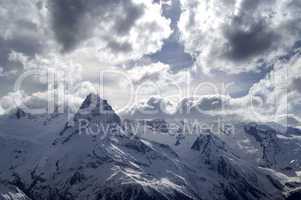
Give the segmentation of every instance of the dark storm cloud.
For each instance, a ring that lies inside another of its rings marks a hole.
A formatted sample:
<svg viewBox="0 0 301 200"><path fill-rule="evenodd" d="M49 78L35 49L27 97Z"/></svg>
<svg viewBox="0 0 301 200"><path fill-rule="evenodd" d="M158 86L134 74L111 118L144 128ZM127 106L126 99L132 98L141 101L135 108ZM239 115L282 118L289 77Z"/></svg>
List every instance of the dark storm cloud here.
<svg viewBox="0 0 301 200"><path fill-rule="evenodd" d="M53 25L54 31L57 39L63 46L64 50L68 50L73 48L78 40L83 37L86 37L87 31L86 27L83 27L81 20L85 13L86 6L83 1L73 0L52 0L54 1L49 1L51 6Z"/></svg>
<svg viewBox="0 0 301 200"><path fill-rule="evenodd" d="M180 30L181 37L180 38L184 45L186 52L193 56L196 68L206 73L210 73L216 70L222 71L233 74L245 72L256 71L265 63L267 67L272 64L278 59L294 51L301 36L301 5L300 0L285 1L279 0L234 0L226 1L214 0L210 1L196 0L185 1L181 0L182 12L178 25Z"/></svg>
<svg viewBox="0 0 301 200"><path fill-rule="evenodd" d="M52 25L57 40L62 46L64 51L69 51L75 48L81 42L92 36L95 27L102 22L109 22L113 23L112 35L125 35L130 31L135 22L143 13L143 8L133 4L130 0L49 0L50 8L52 15ZM119 50L126 50L123 45L119 45L122 48ZM117 45L112 45L113 48L119 46Z"/></svg>
<svg viewBox="0 0 301 200"><path fill-rule="evenodd" d="M225 31L225 37L228 42L226 53L226 57L227 57L235 61L243 61L253 57L261 54L272 48L274 43L278 43L277 42L278 35L267 27L270 27L263 21L258 22L253 24L248 30L243 30L236 24L240 24L240 19L236 19L230 26L232 27L227 27Z"/></svg>

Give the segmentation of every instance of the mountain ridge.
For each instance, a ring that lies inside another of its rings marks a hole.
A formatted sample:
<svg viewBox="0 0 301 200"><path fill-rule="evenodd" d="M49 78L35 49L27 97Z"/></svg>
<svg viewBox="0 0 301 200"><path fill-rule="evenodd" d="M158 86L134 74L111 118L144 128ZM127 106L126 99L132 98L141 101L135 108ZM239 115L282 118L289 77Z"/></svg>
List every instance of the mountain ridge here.
<svg viewBox="0 0 301 200"><path fill-rule="evenodd" d="M212 200L216 199L225 200L250 200L259 199L272 200L276 199L285 200L284 192L288 191L284 181L279 181L276 175L261 169L255 164L243 159L234 152L223 139L213 133L200 135L187 143L187 138L183 137L183 144L166 143L159 133L159 139L145 138L127 133L120 118L106 101L94 94L89 94L73 119L73 123L66 121L57 127L55 121L45 125L41 132L46 130L53 131L52 138L48 136L36 143L23 144L19 134L14 134L15 144L5 138L7 134L0 134L0 138L4 138L3 142L6 146L0 154L10 159L9 165L0 166L5 174L4 179L17 186L26 194L34 199L56 199L60 200L67 199L115 199L120 200L131 199L135 200L146 199L163 199ZM107 125L113 130L108 134L89 134L85 132L79 134L79 120L85 120L88 124L85 128L93 127L97 125ZM182 154L180 149L185 149L189 154ZM33 126L41 122L33 120ZM119 129L118 134L113 131ZM59 122L64 118L58 118ZM20 132L17 128L14 132ZM15 157L10 156L14 152ZM191 161L186 156L191 157Z"/></svg>

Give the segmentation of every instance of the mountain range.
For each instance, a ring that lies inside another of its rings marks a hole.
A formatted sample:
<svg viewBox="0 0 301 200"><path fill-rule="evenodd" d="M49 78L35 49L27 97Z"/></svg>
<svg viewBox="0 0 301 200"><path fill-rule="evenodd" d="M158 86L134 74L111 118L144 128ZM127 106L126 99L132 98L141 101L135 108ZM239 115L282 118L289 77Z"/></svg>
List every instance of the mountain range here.
<svg viewBox="0 0 301 200"><path fill-rule="evenodd" d="M119 117L107 101L94 94L90 94L86 98L75 115L69 120L67 113L57 113L34 115L25 112L19 108L8 114L0 117L0 142L1 148L0 155L2 159L0 163L0 200L137 200L301 200L301 180L299 176L301 172L301 131L295 128L287 127L272 123L243 122L238 120L232 121L233 129L229 130L225 126L222 130L198 129L194 128L188 133L185 127L189 122L170 119L157 118L138 121ZM197 120L202 121L204 116L200 116ZM176 128L172 128L171 124L177 124Z"/></svg>

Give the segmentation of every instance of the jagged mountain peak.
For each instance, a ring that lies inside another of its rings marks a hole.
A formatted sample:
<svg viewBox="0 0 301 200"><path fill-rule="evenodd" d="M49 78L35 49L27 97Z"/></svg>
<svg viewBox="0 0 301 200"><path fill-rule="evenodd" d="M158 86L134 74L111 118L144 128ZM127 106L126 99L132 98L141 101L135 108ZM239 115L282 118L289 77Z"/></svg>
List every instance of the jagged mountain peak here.
<svg viewBox="0 0 301 200"><path fill-rule="evenodd" d="M81 105L80 108L80 110L87 109L91 110L106 111L110 111L114 112L112 108L107 101L108 100L103 99L99 96L97 94L91 93L85 98L85 99Z"/></svg>
<svg viewBox="0 0 301 200"><path fill-rule="evenodd" d="M60 133L58 138L53 142L53 145L57 144L58 142L64 144L69 141L77 135L95 136L98 135L106 136L111 135L119 135L122 133L121 124L121 120L119 116L115 112L108 102L95 94L91 93L86 98L83 102L80 108L71 121L68 121L63 129ZM86 142L90 143L97 141L91 137L85 137L89 138ZM84 139L82 136L80 140Z"/></svg>
<svg viewBox="0 0 301 200"><path fill-rule="evenodd" d="M93 93L90 93L85 99L81 105L80 109L84 109L87 108L92 105L96 105L94 106L101 104L99 103L103 102L103 99L99 98L101 97Z"/></svg>
<svg viewBox="0 0 301 200"><path fill-rule="evenodd" d="M283 136L282 134L271 127L265 125L249 124L244 127L245 132L249 135L253 137L258 144L259 144L261 149L262 149L261 164L262 165L266 167L277 168L281 168L287 170L291 169L292 166L286 164L284 163L287 163L282 161L287 160L282 157L279 157L279 155L283 154L283 150L285 151L284 147L282 146L281 145L281 135ZM294 147L294 145L290 143L291 147ZM298 160L297 159L293 161L290 162L294 162Z"/></svg>
<svg viewBox="0 0 301 200"><path fill-rule="evenodd" d="M122 123L120 118L115 112L107 100L103 99L99 96L97 94L91 93L86 98L81 105L79 110L74 119L75 119L76 122L78 119L86 119L89 121L98 121L109 123L114 123L118 124Z"/></svg>

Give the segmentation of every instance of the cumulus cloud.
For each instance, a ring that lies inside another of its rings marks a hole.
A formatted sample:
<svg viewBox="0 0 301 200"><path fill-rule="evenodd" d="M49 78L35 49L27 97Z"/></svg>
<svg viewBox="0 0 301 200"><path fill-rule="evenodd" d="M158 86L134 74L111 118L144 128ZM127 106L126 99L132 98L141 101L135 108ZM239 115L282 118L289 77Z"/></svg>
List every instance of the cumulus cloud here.
<svg viewBox="0 0 301 200"><path fill-rule="evenodd" d="M98 55L100 59L114 62L140 58L144 55L153 53L159 50L163 44L163 40L169 37L171 33L170 22L171 21L161 15L161 5L152 3L152 1L130 0L86 0L55 0L53 1L48 1L51 18L51 26L54 32L56 40L62 47L62 52L67 52L75 50L79 50L90 51Z"/></svg>
<svg viewBox="0 0 301 200"><path fill-rule="evenodd" d="M0 77L9 77L10 75L14 75L18 72L16 70L12 70L8 71L9 70L4 70L4 68L0 67Z"/></svg>
<svg viewBox="0 0 301 200"><path fill-rule="evenodd" d="M107 99L112 100L112 105L115 106L115 110L121 112L125 109L143 100L147 99L151 96L161 96L171 101L177 101L183 97L185 88L190 82L188 82L190 75L190 73L186 71L182 71L175 73L172 72L169 65L158 62L156 63L148 63L140 64L133 66L129 66L122 68L118 67L106 69L105 68L102 75L101 73L101 80L102 80L100 85L102 92L103 97Z"/></svg>
<svg viewBox="0 0 301 200"><path fill-rule="evenodd" d="M2 111L0 114L10 113L9 112L17 108L22 108L25 112L33 114L43 114L57 112L73 114L77 112L84 99L91 93L97 94L96 86L89 82L84 81L75 84L72 88L67 88L70 90L60 90L59 88L51 89L44 91L36 92L32 94L27 94L23 91L12 92L0 98L0 107Z"/></svg>
<svg viewBox="0 0 301 200"><path fill-rule="evenodd" d="M0 19L1 17L0 26L0 64L3 68L5 72L11 70L11 68L16 68L16 66L10 63L8 59L10 53L14 50L22 53L28 56L33 56L36 54L41 53L50 46L52 41L49 30L47 32L46 14L45 10L41 7L38 6L39 0L18 0L14 1L6 0L2 0L0 3Z"/></svg>
<svg viewBox="0 0 301 200"><path fill-rule="evenodd" d="M170 20L162 15L162 5L152 1L132 0L86 0L19 0L13 1L5 0L0 2L0 76L4 77L21 75L33 82L29 87L38 87L34 84L49 83L48 74L55 74L56 84L49 87L58 87L62 85L66 87L75 87L79 82L88 80L94 82L98 79L101 71L119 69L124 73L122 66L127 63L142 59L145 55L153 53L161 49L163 43L171 34ZM113 88L122 96L111 97L120 101L126 96L126 91L121 95L120 88L121 82L115 78L105 85L111 84ZM157 76L159 72L141 72L141 81L149 76ZM34 76L30 73L39 73Z"/></svg>
<svg viewBox="0 0 301 200"><path fill-rule="evenodd" d="M82 67L79 63L75 61L74 55L66 56L54 53L50 53L46 55L36 55L33 57L26 56L23 53L12 51L9 56L9 60L15 62L20 63L23 67L24 75L23 73L24 78L30 78L42 83L52 84L54 78L58 84L72 84L80 81L82 77L81 74ZM22 79L22 76L18 77Z"/></svg>
<svg viewBox="0 0 301 200"><path fill-rule="evenodd" d="M200 120L204 122L217 122L221 120L233 123L240 122L257 122L261 123L272 122L276 122L285 126L289 126L296 127L300 126L300 117L294 114L284 113L278 113L267 111L271 108L266 107L266 103L261 101L263 100L254 96L248 95L241 98L233 98L229 96L221 95L202 95L204 96L184 98L178 102L171 102L164 98L163 97L151 98L134 106L122 113L122 116L127 119L134 119L138 120L145 119L160 119L183 120Z"/></svg>
<svg viewBox="0 0 301 200"><path fill-rule="evenodd" d="M205 95L200 97L196 97L184 98L178 105L177 112L180 113L188 113L186 114L193 113L200 113L206 111L220 111L225 108L227 108L231 105L230 103L231 99L229 96L215 95Z"/></svg>
<svg viewBox="0 0 301 200"><path fill-rule="evenodd" d="M161 97L155 96L151 97L145 101L141 101L121 113L121 116L128 119L158 119L167 118L174 112L175 106L174 102L172 102L167 99Z"/></svg>
<svg viewBox="0 0 301 200"><path fill-rule="evenodd" d="M246 99L242 98L234 99L229 96L221 95L202 95L204 96L184 98L177 102L170 101L166 98L162 97L152 97L135 105L121 114L124 118L137 119L176 119L186 119L205 120L212 119L217 116L229 116L234 115L238 116L242 119L249 120L248 116L245 116L246 112L245 113L246 108L250 107L250 102Z"/></svg>
<svg viewBox="0 0 301 200"><path fill-rule="evenodd" d="M279 116L276 121L277 122L280 124L287 125L287 126L301 128L301 119L295 115L291 114L289 114L287 115Z"/></svg>
<svg viewBox="0 0 301 200"><path fill-rule="evenodd" d="M166 73L170 70L170 66L159 62L157 63L152 63L147 65L139 66L134 67L126 71L126 72L129 76L133 82L137 84L142 83L149 80L156 81L162 77L162 74Z"/></svg>
<svg viewBox="0 0 301 200"><path fill-rule="evenodd" d="M231 73L238 73L258 69L260 65L273 63L274 69L267 76L252 87L248 95L241 98L219 95L201 96L197 98L182 98L192 96L184 90L199 83L200 79L188 70L173 72L170 66L161 62L137 63L150 55L160 50L165 40L172 35L171 27L178 31L175 25L175 20L171 21L162 15L162 1L123 0L4 0L0 2L0 77L6 77L17 73L15 67L21 68L25 72L38 71L40 75L31 77L41 84L48 81L47 73L56 74L56 81L51 91L42 91L27 95L20 91L11 93L0 99L0 110L8 110L25 101L30 105L42 106L49 96L55 96L62 85L69 90L64 94L68 102L63 99L59 101L73 105L79 105L86 95L97 90L96 84L100 70L113 72L104 77L105 81L100 86L105 88L104 97L112 101L113 106L120 104L122 108L134 95L134 106L129 111L132 115L146 117L140 114L147 111L169 116L186 116L179 112L189 109L191 113L217 113L236 114L240 116L262 119L271 119L283 121L283 116L287 116L292 123L300 122L301 98L300 53L296 53L297 42L301 37L301 3L297 0L286 1L282 0L271 1L267 0L243 0L221 1L216 0L204 1L199 0L181 1L182 13L178 25L181 40L185 46L185 50L195 58L195 67L209 73L219 70ZM142 93L132 93L130 85ZM295 55L288 61L294 47ZM135 103L144 99L144 103ZM278 58L289 53L289 56ZM270 116L278 116L278 119ZM161 96L150 98L155 95Z"/></svg>
<svg viewBox="0 0 301 200"><path fill-rule="evenodd" d="M77 112L84 99L91 93L93 93L97 94L96 86L93 84L89 82L85 81L76 84L71 88L68 89L70 90L65 90L61 91L58 89L54 89L42 92L38 92L31 95L27 100L23 102L23 106L24 105L29 108L39 108L43 109L47 111L49 106L51 106L53 112L55 107L59 107L61 112L67 112L67 111L72 114L73 112L73 114Z"/></svg>
<svg viewBox="0 0 301 200"><path fill-rule="evenodd" d="M196 119L209 116L214 117L218 116L221 117L229 117L228 121L231 119L231 116L236 116L237 119L246 120L255 120L254 115L252 112L252 106L258 107L256 103L255 103L247 96L239 98L233 98L228 95L216 94L214 95L203 95L196 97L183 98L179 103L178 101L176 112L174 116L181 117L195 118Z"/></svg>
<svg viewBox="0 0 301 200"><path fill-rule="evenodd" d="M9 55L12 51L19 52L27 56L32 58L37 55L42 57L51 54L60 54L59 49L65 54L72 54L74 51L77 56L80 54L90 54L97 55L100 61L109 63L112 65L125 61L138 59L147 54L153 53L159 50L163 46L163 41L171 35L170 20L162 16L162 6L151 1L133 0L127 0L123 1L119 0L86 0L88 1L80 0L18 0L13 2L8 0L0 1L0 66L6 70L17 65L8 60Z"/></svg>
<svg viewBox="0 0 301 200"><path fill-rule="evenodd" d="M294 46L301 36L300 16L301 4L296 0L288 1L278 0L274 1L266 0L261 1L255 0L254 1L244 0L223 1L215 0L206 1L198 0L186 1L181 1L182 7L182 12L180 20L178 24L181 34L181 39L185 46L185 50L189 53L196 59L195 66L196 68L208 73L215 70L224 71L230 73L238 73L247 71L256 70L263 65L267 65L274 62L279 56L286 55Z"/></svg>
<svg viewBox="0 0 301 200"><path fill-rule="evenodd" d="M44 113L46 113L48 107L47 94L37 93L32 95L28 95L22 91L14 91L16 92L11 92L7 94L7 95L0 98L0 108L4 111L0 114L5 114L9 113L17 108L21 108L22 109L26 108L25 110L29 112L27 109L41 109L43 110L39 112L39 114Z"/></svg>
<svg viewBox="0 0 301 200"><path fill-rule="evenodd" d="M25 101L28 99L28 96L21 91L14 91L16 92L11 92L5 96L3 96L0 100L0 107L6 112L11 110L19 106Z"/></svg>
<svg viewBox="0 0 301 200"><path fill-rule="evenodd" d="M0 115L1 115L5 114L5 110L0 106Z"/></svg>
<svg viewBox="0 0 301 200"><path fill-rule="evenodd" d="M264 79L253 85L249 92L249 96L255 97L259 97L261 100L261 113L275 118L283 116L281 115L293 114L300 118L301 114L300 110L301 106L301 98L300 87L299 83L301 75L300 76L301 66L301 53L297 51L297 53L288 61L284 60L277 63L274 68Z"/></svg>
<svg viewBox="0 0 301 200"><path fill-rule="evenodd" d="M101 96L111 101L117 111L122 110L127 107L134 104L142 99L147 98L153 95L162 95L171 99L180 99L183 94L184 88L179 88L189 84L188 81L189 72L182 72L174 73L170 72L170 66L159 62L142 65L133 66L129 68L125 68L109 66L105 66L100 69L95 56L87 56L87 54L82 54L74 53L61 55L59 54L48 54L44 56L37 55L33 58L17 52L13 52L9 55L11 61L20 63L23 67L25 72L25 81L34 79L37 83L48 84L48 88L59 89L64 89L74 96L81 97L85 96L88 92L93 92L101 90ZM82 88L78 94L78 87ZM67 97L72 98L72 95ZM22 90L22 84L20 84Z"/></svg>
<svg viewBox="0 0 301 200"><path fill-rule="evenodd" d="M123 35L127 35L138 19L143 15L144 9L142 5L135 4L131 1L127 0L125 1L115 0L111 1L101 0L90 0L86 1L80 0L56 0L52 1L49 1L50 9L52 17L52 24L56 38L62 45L65 52L74 48L83 41L92 36L96 26L100 25L104 29L108 28L109 25L108 20L112 23L110 29L115 31L112 33ZM112 41L112 46L109 46L117 49L123 45Z"/></svg>

